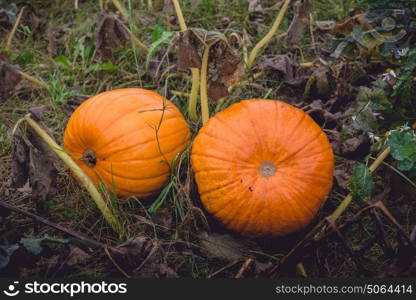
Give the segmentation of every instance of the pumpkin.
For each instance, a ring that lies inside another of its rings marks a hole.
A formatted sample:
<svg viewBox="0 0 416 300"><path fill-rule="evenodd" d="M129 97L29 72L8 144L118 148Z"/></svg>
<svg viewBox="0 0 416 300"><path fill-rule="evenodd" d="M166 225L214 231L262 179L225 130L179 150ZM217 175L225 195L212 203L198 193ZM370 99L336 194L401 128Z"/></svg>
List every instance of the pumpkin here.
<svg viewBox="0 0 416 300"><path fill-rule="evenodd" d="M273 237L282 236L299 230L309 224L325 201L332 186L334 160L332 149L325 134L309 115L301 110L281 101L250 99L232 105L210 119L197 135L194 141L191 154L191 160L201 201L207 211L215 217L228 228L247 236L258 237Z"/></svg>
<svg viewBox="0 0 416 300"><path fill-rule="evenodd" d="M143 89L133 88L128 88L109 91L96 95L82 103L74 112L68 122L64 135L64 148L66 152L70 153L75 161L92 180L97 186L103 183L111 190L122 196L129 196L146 197L154 194L167 182L170 172L170 165L175 157L190 144L190 130L182 115L175 105L155 92Z"/></svg>

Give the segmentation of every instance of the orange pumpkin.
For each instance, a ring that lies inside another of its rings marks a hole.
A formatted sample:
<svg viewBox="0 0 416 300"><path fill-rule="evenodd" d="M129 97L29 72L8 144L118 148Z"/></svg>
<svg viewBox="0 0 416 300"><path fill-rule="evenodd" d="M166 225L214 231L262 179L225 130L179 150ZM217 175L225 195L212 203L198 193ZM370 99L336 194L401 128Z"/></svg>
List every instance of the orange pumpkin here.
<svg viewBox="0 0 416 300"><path fill-rule="evenodd" d="M201 200L206 209L228 228L247 236L268 237L282 236L299 230L309 224L326 199L332 185L334 159L332 149L325 134L310 116L299 109L280 101L251 99L232 105L212 118L208 122L199 132L194 141L191 156L191 160Z"/></svg>
<svg viewBox="0 0 416 300"><path fill-rule="evenodd" d="M64 150L72 154L76 163L88 174L97 186L103 181L111 191L115 189L116 193L122 196L132 196L145 197L154 194L164 185L168 178L170 170L170 165L177 154L184 150L190 143L190 130L182 115L176 106L158 94L149 90L132 88L108 91L97 95L83 102L75 111L68 122L64 136Z"/></svg>

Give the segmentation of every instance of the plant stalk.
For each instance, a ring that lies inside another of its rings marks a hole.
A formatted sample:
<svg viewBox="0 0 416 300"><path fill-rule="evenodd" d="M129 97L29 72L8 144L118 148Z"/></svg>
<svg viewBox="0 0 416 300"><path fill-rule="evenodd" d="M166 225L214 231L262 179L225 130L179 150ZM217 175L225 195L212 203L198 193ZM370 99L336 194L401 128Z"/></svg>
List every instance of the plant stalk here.
<svg viewBox="0 0 416 300"><path fill-rule="evenodd" d="M260 50L269 43L278 30L285 14L288 8L291 1L292 0L285 0L285 1L274 22L271 28L267 34L255 45L249 56L247 63L247 69L251 68Z"/></svg>
<svg viewBox="0 0 416 300"><path fill-rule="evenodd" d="M188 112L189 116L192 121L196 121L198 118L196 109L197 103L197 99L200 86L200 76L198 68L191 68L192 76L192 84L190 96L188 102ZM178 0L172 0L178 20L181 31L185 31L187 30L187 26L180 6Z"/></svg>
<svg viewBox="0 0 416 300"><path fill-rule="evenodd" d="M204 53L203 53L201 69L200 82L200 92L201 104L202 122L204 126L207 122L209 118L209 107L208 103L207 86L207 79L208 67L209 53L210 51L211 45L205 45Z"/></svg>
<svg viewBox="0 0 416 300"><path fill-rule="evenodd" d="M42 139L57 155L70 169L76 176L88 191L106 220L113 230L119 234L123 233L122 232L122 228L119 222L112 212L110 208L109 208L99 192L92 181L84 172L60 146L41 128L37 122L32 119L30 114L27 114L24 118L25 120L31 127Z"/></svg>
<svg viewBox="0 0 416 300"><path fill-rule="evenodd" d="M30 75L22 71L18 70L17 71L21 76L27 80L28 80L35 84L48 90L51 88L45 83L39 80L33 76Z"/></svg>
<svg viewBox="0 0 416 300"><path fill-rule="evenodd" d="M21 20L23 13L25 9L25 5L24 7L22 7L17 17L14 25L9 35L6 43L5 50L6 52L10 49L12 41L14 37Z"/></svg>

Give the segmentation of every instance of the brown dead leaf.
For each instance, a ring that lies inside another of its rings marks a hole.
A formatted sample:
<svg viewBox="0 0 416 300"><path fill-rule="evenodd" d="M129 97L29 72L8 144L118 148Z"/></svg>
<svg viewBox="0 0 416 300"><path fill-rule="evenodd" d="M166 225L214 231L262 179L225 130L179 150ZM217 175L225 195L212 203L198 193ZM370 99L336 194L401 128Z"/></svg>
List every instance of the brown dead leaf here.
<svg viewBox="0 0 416 300"><path fill-rule="evenodd" d="M12 156L12 168L11 181L10 188L19 188L24 186L28 179L29 173L29 166L28 162L29 160L29 148L24 141L20 136L16 135L13 140L13 144L11 156Z"/></svg>
<svg viewBox="0 0 416 300"><path fill-rule="evenodd" d="M288 32L286 39L286 44L291 46L292 45L298 45L304 35L305 30L308 25L310 20L309 16L313 10L313 6L310 2L298 0L294 5L294 17L290 26Z"/></svg>
<svg viewBox="0 0 416 300"><path fill-rule="evenodd" d="M29 184L32 189L32 201L35 202L39 211L44 211L46 208L46 201L54 197L57 192L56 183L58 172L55 163L58 159L56 155L50 147L29 127L25 131L21 131L15 134L13 141L14 145L12 155L13 165L11 179L11 187L15 188L19 188L25 185L28 179ZM54 136L46 130L52 138ZM44 127L41 122L40 125Z"/></svg>
<svg viewBox="0 0 416 300"><path fill-rule="evenodd" d="M38 17L36 15L34 7L32 5L28 5L26 6L21 19L20 27L22 27L26 26L30 29L32 33L35 33L38 29L40 25L40 21Z"/></svg>
<svg viewBox="0 0 416 300"><path fill-rule="evenodd" d="M96 28L96 35L95 46L97 50L104 60L112 60L113 58L112 50L120 45L126 47L130 42L131 38L129 33L119 19L117 14L110 12L102 12L99 17Z"/></svg>
<svg viewBox="0 0 416 300"><path fill-rule="evenodd" d="M231 46L225 36L218 32L201 29L193 28L181 33L178 44L178 70L184 70L191 68L201 68L201 53L205 47L209 46L210 50L208 62L208 98L216 100L228 96L228 87L237 82L244 76L244 68L241 57L237 53Z"/></svg>
<svg viewBox="0 0 416 300"><path fill-rule="evenodd" d="M341 112L334 113L330 112L323 102L320 100L315 100L311 103L301 108L314 119L314 121L317 123L322 127L327 128L335 128L337 125L337 123L342 114Z"/></svg>
<svg viewBox="0 0 416 300"><path fill-rule="evenodd" d="M123 267L127 271L136 278L174 278L178 277L175 271L168 266L164 259L163 249L159 242L146 237L136 237L118 246L119 249L126 253L125 255L119 257Z"/></svg>
<svg viewBox="0 0 416 300"><path fill-rule="evenodd" d="M49 107L45 105L41 105L41 106L34 107L29 109L29 111L35 119L39 121L42 120L45 113L49 108Z"/></svg>
<svg viewBox="0 0 416 300"><path fill-rule="evenodd" d="M223 83L219 77L218 76L216 77L211 79L208 83L208 87L207 91L209 99L217 100L228 96L229 94L227 86Z"/></svg>
<svg viewBox="0 0 416 300"><path fill-rule="evenodd" d="M86 264L92 257L92 256L87 253L79 248L77 247L70 246L70 251L69 253L66 261L66 265L70 266Z"/></svg>
<svg viewBox="0 0 416 300"><path fill-rule="evenodd" d="M317 28L318 29L322 31L332 31L334 28L336 24L336 22L334 21L315 21L314 23Z"/></svg>
<svg viewBox="0 0 416 300"><path fill-rule="evenodd" d="M22 78L18 71L17 67L5 61L0 61L0 96L3 100L7 100L9 97L11 93L22 79Z"/></svg>
<svg viewBox="0 0 416 300"><path fill-rule="evenodd" d="M63 110L67 116L73 115L72 114L78 106L86 100L90 98L90 96L84 95L74 95L70 97L69 97L67 101L62 107Z"/></svg>
<svg viewBox="0 0 416 300"><path fill-rule="evenodd" d="M334 35L335 34L339 34L341 35L348 36L353 30L353 26L357 25L361 26L364 30L368 30L372 29L371 25L366 21L366 14L359 14L350 18L344 22L339 24L335 25L332 31Z"/></svg>
<svg viewBox="0 0 416 300"><path fill-rule="evenodd" d="M49 26L46 32L46 36L45 38L48 42L47 50L48 52L48 56L51 60L54 57L63 50L64 46L64 43L60 40L63 35L72 25L71 23L68 23L61 26L55 27Z"/></svg>
<svg viewBox="0 0 416 300"><path fill-rule="evenodd" d="M291 54L278 55L266 57L262 63L262 67L268 70L273 71L278 71L279 74L281 74L282 80L286 83L293 86L298 86L304 83L308 78L308 69L302 67L293 59Z"/></svg>
<svg viewBox="0 0 416 300"><path fill-rule="evenodd" d="M204 231L199 233L198 237L200 241L201 250L205 253L206 256L213 258L218 258L231 261L242 259L250 256L250 251L254 251L259 248L254 242L244 239L243 238L239 239L227 234L208 233Z"/></svg>
<svg viewBox="0 0 416 300"><path fill-rule="evenodd" d="M199 53L198 54L199 43L198 39L193 35L191 31L187 30L188 31L181 32L179 37L178 44L178 59L177 66L180 71L185 71L190 68L201 68L201 57Z"/></svg>
<svg viewBox="0 0 416 300"><path fill-rule="evenodd" d="M249 0L249 4L248 11L249 13L258 12L263 12L263 8L260 0Z"/></svg>

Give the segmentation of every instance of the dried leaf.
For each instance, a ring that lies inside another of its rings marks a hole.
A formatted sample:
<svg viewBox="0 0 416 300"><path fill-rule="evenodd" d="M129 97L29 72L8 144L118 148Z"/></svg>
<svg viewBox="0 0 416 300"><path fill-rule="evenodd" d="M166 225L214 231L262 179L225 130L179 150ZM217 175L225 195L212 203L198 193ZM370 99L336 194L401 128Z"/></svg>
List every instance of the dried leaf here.
<svg viewBox="0 0 416 300"><path fill-rule="evenodd" d="M307 1L303 2L299 0L294 4L294 11L295 9L294 17L288 31L288 34L286 38L286 45L298 45L304 35L305 30L309 23L309 16L311 12L312 14L313 9L313 5Z"/></svg>
<svg viewBox="0 0 416 300"><path fill-rule="evenodd" d="M263 8L260 0L249 0L249 4L248 11L249 13L258 12L263 12Z"/></svg>
<svg viewBox="0 0 416 300"><path fill-rule="evenodd" d="M292 55L288 54L283 55L268 56L262 63L262 67L274 71L279 71L280 74L282 74L283 80L286 83L293 86L298 86L302 84L306 81L308 77L307 73L308 69L300 66L297 62L293 60Z"/></svg>
<svg viewBox="0 0 416 300"><path fill-rule="evenodd" d="M18 71L17 67L4 61L2 63L0 60L0 96L3 100L7 100L9 97L11 93L22 79L22 78Z"/></svg>
<svg viewBox="0 0 416 300"><path fill-rule="evenodd" d="M97 50L100 54L104 60L112 60L113 58L112 50L120 45L126 47L130 42L131 38L129 33L121 22L118 18L118 15L111 12L102 12L99 17L96 28L96 35L95 46Z"/></svg>
<svg viewBox="0 0 416 300"><path fill-rule="evenodd" d="M16 135L13 140L13 144L11 156L12 156L12 166L11 183L10 188L19 188L24 186L28 179L29 175L29 148L22 138L22 137Z"/></svg>
<svg viewBox="0 0 416 300"><path fill-rule="evenodd" d="M49 107L45 105L41 105L41 106L34 107L29 109L29 111L36 120L42 120L45 112L49 109Z"/></svg>
<svg viewBox="0 0 416 300"><path fill-rule="evenodd" d="M29 183L32 190L32 200L37 204L37 208L41 211L46 210L46 201L51 199L57 193L56 183L58 172L55 166L54 162L59 160L53 151L32 129L28 127L24 135L22 132L19 136L16 132L13 140L14 144L12 155L13 155L12 179L11 186L14 188L22 187L29 178ZM53 135L49 133L51 137Z"/></svg>
<svg viewBox="0 0 416 300"><path fill-rule="evenodd" d="M201 68L201 57L198 51L198 44L199 42L197 38L193 35L191 31L187 30L188 31L181 32L179 37L178 44L178 59L177 66L180 71L185 71L190 68Z"/></svg>
<svg viewBox="0 0 416 300"><path fill-rule="evenodd" d="M208 86L207 92L210 99L217 100L228 96L229 94L227 86L222 82L220 78L216 77L216 78L209 81Z"/></svg>
<svg viewBox="0 0 416 300"><path fill-rule="evenodd" d="M27 26L31 31L32 33L36 32L40 25L40 21L38 17L36 16L34 8L32 5L28 5L25 9L22 16L20 26L21 27Z"/></svg>
<svg viewBox="0 0 416 300"><path fill-rule="evenodd" d="M335 28L336 22L334 21L315 21L314 23L317 28L322 31L331 31Z"/></svg>
<svg viewBox="0 0 416 300"><path fill-rule="evenodd" d="M209 234L206 232L200 232L198 236L202 250L208 257L214 258L218 258L232 261L241 259L247 256L250 250L254 250L258 248L256 244L247 240L238 240L232 236L227 234L221 234L213 233Z"/></svg>
<svg viewBox="0 0 416 300"><path fill-rule="evenodd" d="M164 260L163 250L158 241L145 237L136 237L118 246L118 248L126 254L119 258L123 261L123 266L136 278L174 278L178 277L175 271L168 266Z"/></svg>
<svg viewBox="0 0 416 300"><path fill-rule="evenodd" d="M70 251L66 261L66 265L71 266L83 264L85 264L93 257L87 253L79 248L71 246L70 249Z"/></svg>
<svg viewBox="0 0 416 300"><path fill-rule="evenodd" d="M78 106L86 100L90 98L90 96L84 95L71 95L73 96L69 97L67 101L62 107L66 115L68 116L72 115L72 114Z"/></svg>

